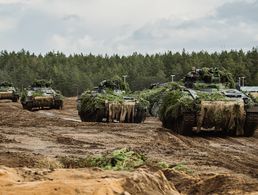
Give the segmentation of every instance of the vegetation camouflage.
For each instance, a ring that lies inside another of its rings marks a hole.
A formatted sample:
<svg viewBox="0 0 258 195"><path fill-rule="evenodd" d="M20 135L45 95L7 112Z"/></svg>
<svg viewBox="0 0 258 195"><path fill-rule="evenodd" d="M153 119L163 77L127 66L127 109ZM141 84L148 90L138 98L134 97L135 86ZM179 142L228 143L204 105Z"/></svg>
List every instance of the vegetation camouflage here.
<svg viewBox="0 0 258 195"><path fill-rule="evenodd" d="M12 85L13 84L7 81L4 81L0 83L0 99L9 99L13 101L13 102L17 102L19 98L19 93L16 88Z"/></svg>
<svg viewBox="0 0 258 195"><path fill-rule="evenodd" d="M62 94L58 91L53 90L51 87L52 81L40 80L35 80L29 87L23 90L21 97L21 102L23 106L23 108L30 110L34 109L35 108L39 109L48 108L52 108L61 109L63 106L63 98Z"/></svg>
<svg viewBox="0 0 258 195"><path fill-rule="evenodd" d="M110 122L133 122L138 123L144 121L146 116L147 101L141 98L138 98L130 94L128 84L124 83L121 79L117 78L116 79L106 80L102 81L99 86L92 91L85 91L80 97L78 101L78 112L83 122L84 121L101 122L105 121Z"/></svg>
<svg viewBox="0 0 258 195"><path fill-rule="evenodd" d="M230 73L225 70L218 70L214 68L203 68L194 70L188 73L184 79L185 87L179 89L167 91L162 98L160 109L160 118L164 127L181 130L180 122L184 117L186 113L191 113L194 118L195 116L195 122L194 127L196 127L195 131L197 132L201 131L201 128L210 129L221 131L236 135L244 135L246 113L246 109L255 105L252 99L239 91L231 88L235 85ZM188 132L179 132L183 134Z"/></svg>

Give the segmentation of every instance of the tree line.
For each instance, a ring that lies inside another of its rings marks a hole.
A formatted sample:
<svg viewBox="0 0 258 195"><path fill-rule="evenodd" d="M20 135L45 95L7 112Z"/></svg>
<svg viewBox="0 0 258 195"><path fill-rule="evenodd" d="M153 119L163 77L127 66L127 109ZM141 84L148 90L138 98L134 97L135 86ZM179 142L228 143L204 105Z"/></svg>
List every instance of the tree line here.
<svg viewBox="0 0 258 195"><path fill-rule="evenodd" d="M205 67L213 67L224 68L230 71L233 75L236 82L239 77L245 76L247 85L258 85L258 50L254 48L246 52L242 50L235 50L209 53L205 51L187 53L185 50L173 53L169 51L161 54L145 55L134 53L128 56L124 56L114 55L110 56L106 55L79 54L75 54L67 56L59 52L50 52L44 55L36 55L27 51L23 50L16 52L0 51L0 81L9 81L19 88L28 87L35 79L45 79L53 81L53 87L61 91L66 96L74 96L97 85L101 81L105 79L109 79L115 76L127 75L127 81L133 91L147 88L151 83L160 82L166 82L171 79L170 75L175 75L174 80L179 80L194 67L198 68Z"/></svg>

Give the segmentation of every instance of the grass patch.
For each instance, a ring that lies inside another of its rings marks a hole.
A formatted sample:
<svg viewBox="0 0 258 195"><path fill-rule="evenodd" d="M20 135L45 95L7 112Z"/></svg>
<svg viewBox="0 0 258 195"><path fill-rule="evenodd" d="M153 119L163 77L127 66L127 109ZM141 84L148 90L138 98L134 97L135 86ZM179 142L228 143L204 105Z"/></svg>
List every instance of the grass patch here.
<svg viewBox="0 0 258 195"><path fill-rule="evenodd" d="M170 168L170 165L168 163L161 161L157 163L157 166L162 169L166 169Z"/></svg>
<svg viewBox="0 0 258 195"><path fill-rule="evenodd" d="M61 157L59 160L64 167L67 168L75 168L94 167L98 167L109 170L126 170L130 171L145 164L146 158L143 154L138 153L127 148L123 148L118 150L114 150L113 152L104 154L102 155L90 155L84 158L66 157Z"/></svg>
<svg viewBox="0 0 258 195"><path fill-rule="evenodd" d="M193 170L188 167L186 167L188 166L183 163L179 163L174 167L173 168L173 169L179 171L184 172L188 174L192 174L193 172Z"/></svg>
<svg viewBox="0 0 258 195"><path fill-rule="evenodd" d="M42 159L41 159L36 162L34 166L36 168L44 168L52 170L60 168L63 168L62 162L61 164L58 160L47 157Z"/></svg>
<svg viewBox="0 0 258 195"><path fill-rule="evenodd" d="M164 169L174 170L186 173L187 174L193 174L193 170L191 169L184 163L183 162L175 164L170 164L163 161L158 161L160 162L156 162L156 166L159 168Z"/></svg>

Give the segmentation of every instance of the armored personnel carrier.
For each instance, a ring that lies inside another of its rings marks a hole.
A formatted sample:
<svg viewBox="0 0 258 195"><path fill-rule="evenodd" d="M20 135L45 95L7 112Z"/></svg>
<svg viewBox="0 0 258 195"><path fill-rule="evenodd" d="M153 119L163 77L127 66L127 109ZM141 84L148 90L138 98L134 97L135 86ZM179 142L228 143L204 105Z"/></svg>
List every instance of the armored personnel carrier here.
<svg viewBox="0 0 258 195"><path fill-rule="evenodd" d="M182 87L179 83L172 82L169 82L165 83L154 83L148 88L150 89L146 89L139 92L139 97L140 97L148 101L149 102L148 107L148 114L149 116L158 117L159 115L159 111L164 93L165 93L170 90L174 90L179 89Z"/></svg>
<svg viewBox="0 0 258 195"><path fill-rule="evenodd" d="M52 83L50 81L40 80L36 80L31 86L26 89L22 92L21 101L23 108L28 110L39 109L49 108L60 109L63 107L63 97L60 92L56 91L50 87Z"/></svg>
<svg viewBox="0 0 258 195"><path fill-rule="evenodd" d="M255 102L258 104L258 86L244 86L240 87L240 90L246 94L246 95L250 96L253 100Z"/></svg>
<svg viewBox="0 0 258 195"><path fill-rule="evenodd" d="M82 121L91 122L110 122L133 123L140 123L144 121L146 117L147 105L147 101L135 97L129 94L128 85L120 79L114 79L110 80L105 80L100 83L98 87L96 87L91 91L85 91L78 99L77 110L78 108L78 113Z"/></svg>
<svg viewBox="0 0 258 195"><path fill-rule="evenodd" d="M7 81L0 83L0 99L8 99L14 101L12 102L17 102L19 98L19 94L17 90L12 84L13 83L5 82Z"/></svg>
<svg viewBox="0 0 258 195"><path fill-rule="evenodd" d="M169 128L180 134L187 135L194 133L192 132L209 131L219 131L230 135L245 136L252 136L257 128L258 120L258 106L250 97L238 90L234 89L235 85L234 81L230 73L225 70L219 70L215 68L204 68L200 69L194 69L186 75L184 79L185 87L177 90L171 90L163 96L162 103L160 110L160 118L164 127Z"/></svg>

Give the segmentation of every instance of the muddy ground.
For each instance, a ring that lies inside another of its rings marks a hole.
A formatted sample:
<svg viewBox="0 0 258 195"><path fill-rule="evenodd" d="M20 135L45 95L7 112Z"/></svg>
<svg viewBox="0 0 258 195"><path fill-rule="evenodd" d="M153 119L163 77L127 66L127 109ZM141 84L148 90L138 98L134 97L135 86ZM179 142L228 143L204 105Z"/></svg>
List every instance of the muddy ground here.
<svg viewBox="0 0 258 195"><path fill-rule="evenodd" d="M136 151L142 152L150 159L161 161L177 166L183 167L182 170L163 170L162 173L167 181L171 184L173 190L185 194L240 194L247 193L258 194L258 129L253 137L228 137L213 133L203 134L192 137L187 137L176 134L167 129L162 128L161 123L157 118L149 118L142 124L123 124L115 123L111 124L99 123L82 123L77 115L76 106L76 98L65 98L64 110L43 110L31 112L22 109L21 104L3 100L0 101L0 166L0 181L1 179L1 171L5 172L11 168L20 176L22 167L29 167L33 172L38 159L45 158L55 158L61 156L72 156L83 157L90 154L99 154L119 148L128 147ZM145 166L144 171L148 174L154 175L157 171ZM124 178L125 173L117 172L113 174L116 179L120 178ZM3 189L9 190L2 185L0 185ZM112 174L108 173L108 178L110 178ZM163 190L163 195L168 193ZM129 177L132 173L128 173Z"/></svg>

